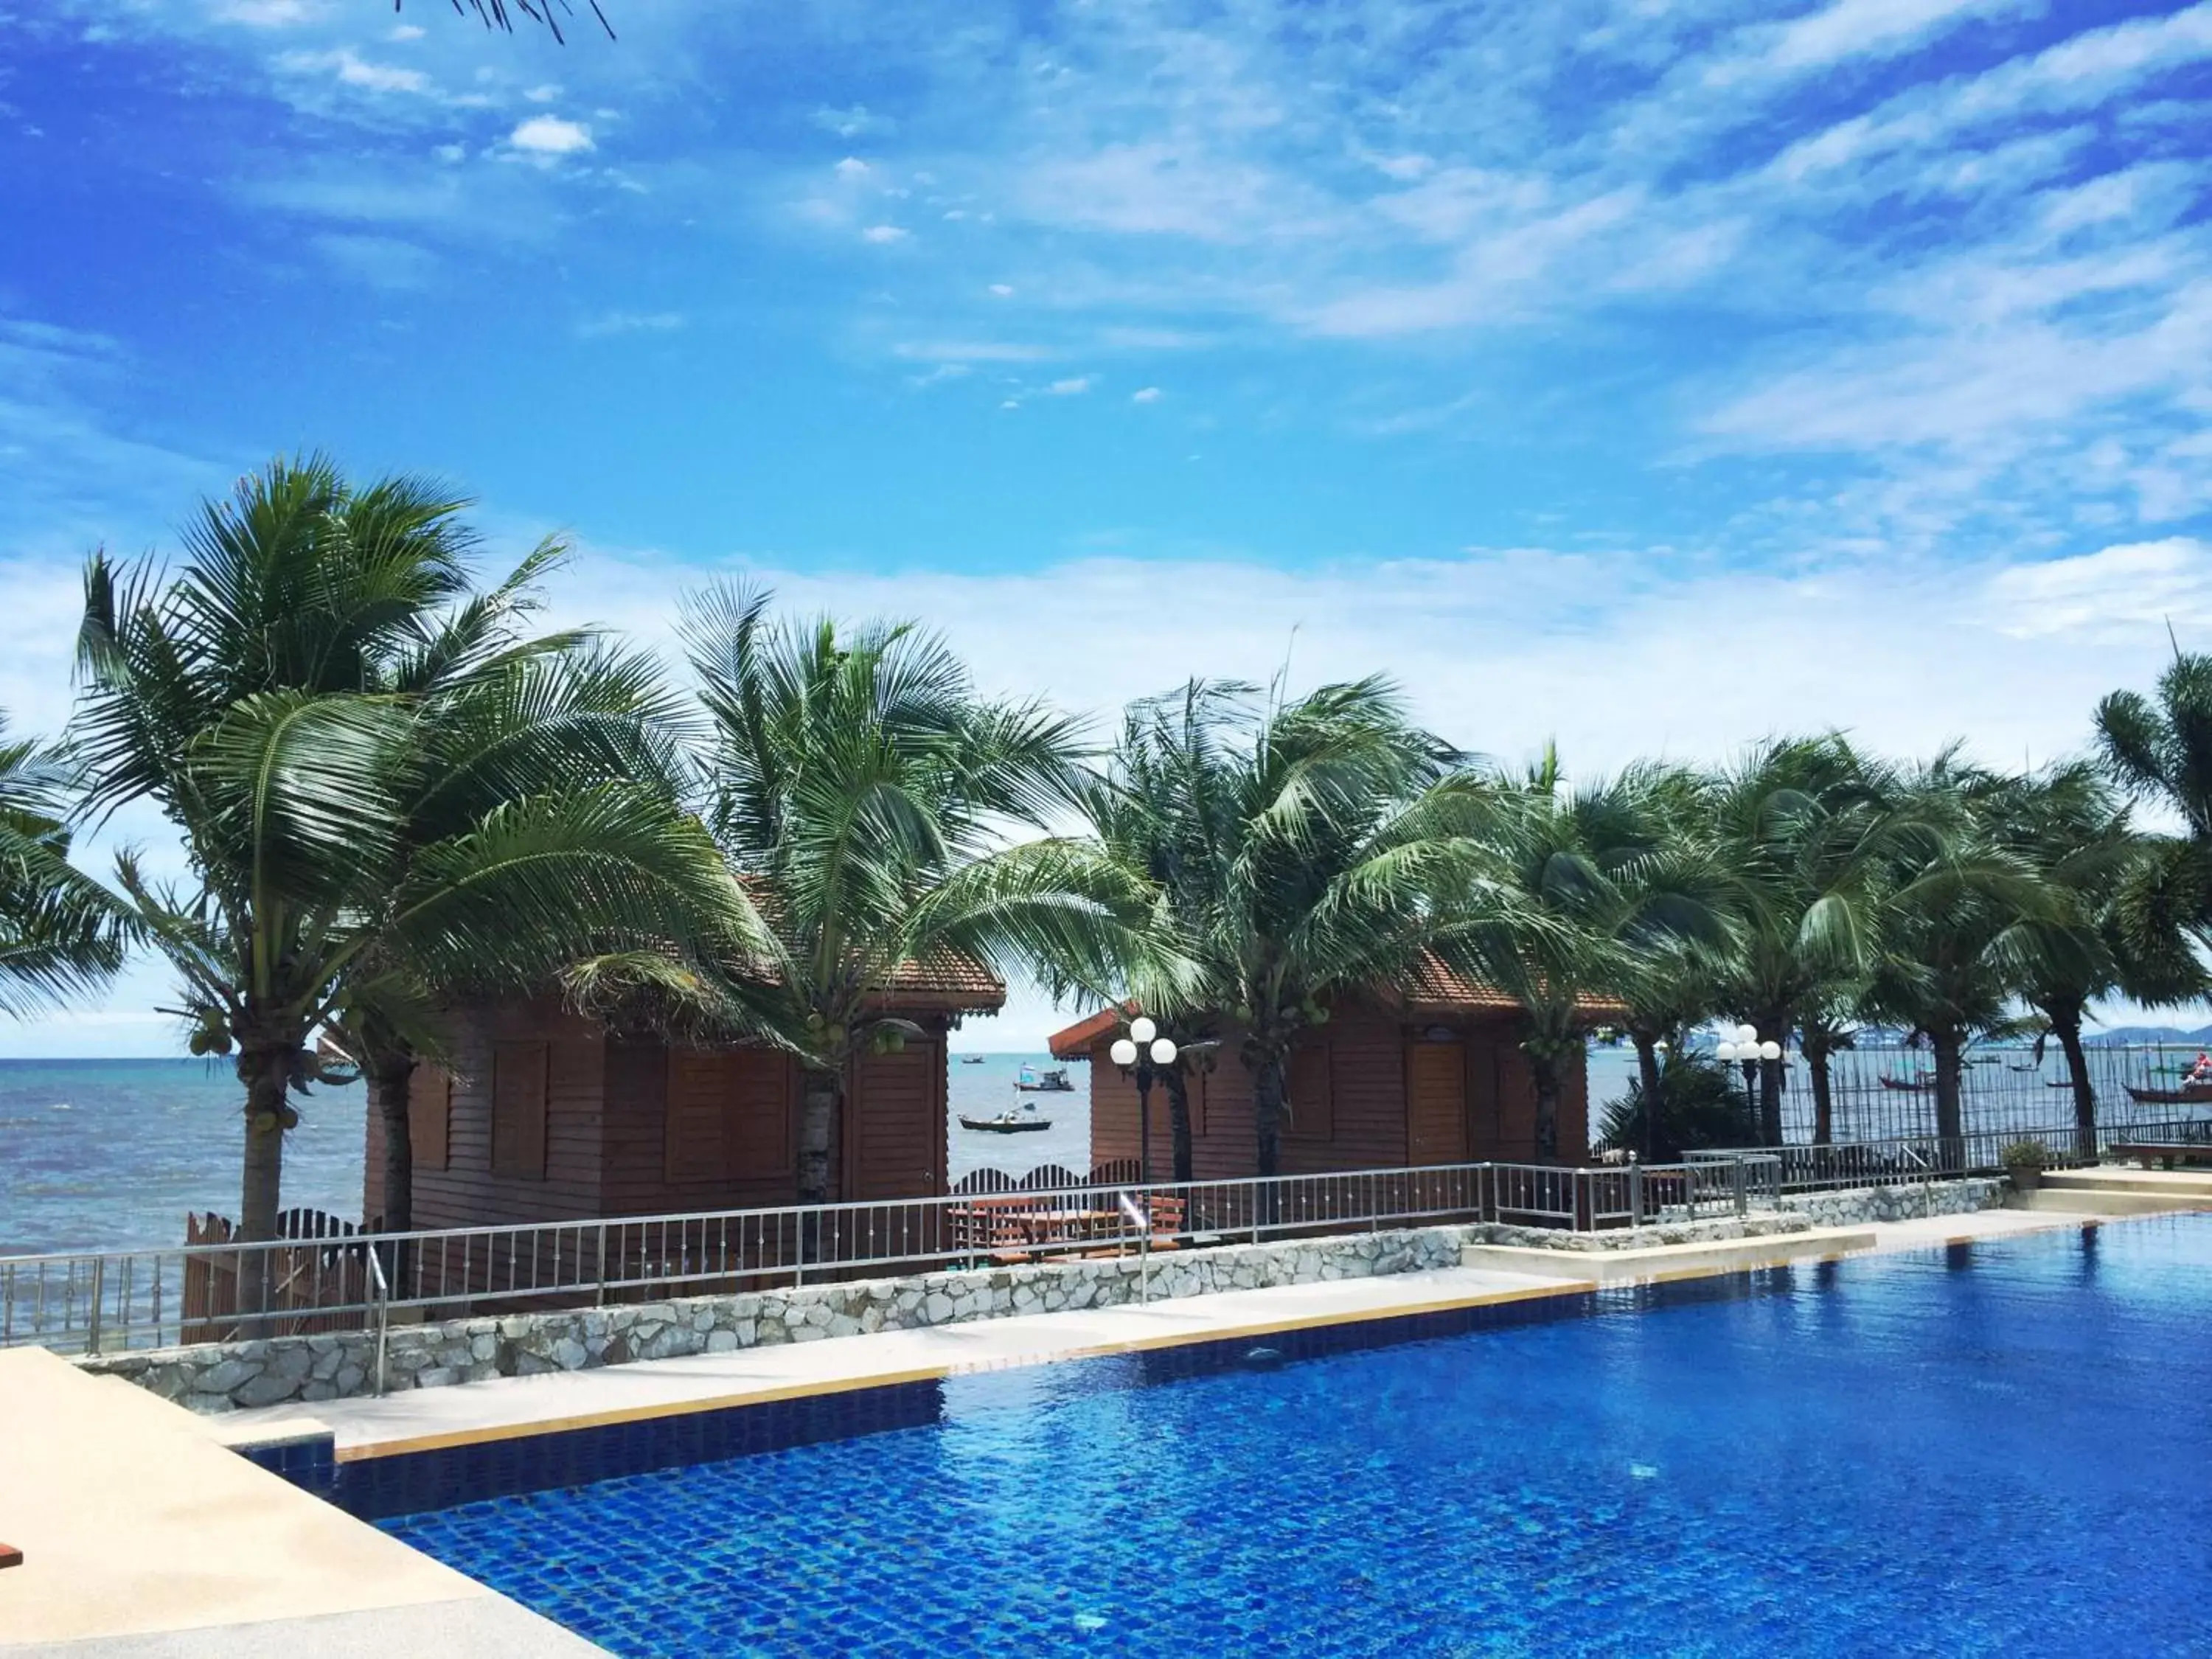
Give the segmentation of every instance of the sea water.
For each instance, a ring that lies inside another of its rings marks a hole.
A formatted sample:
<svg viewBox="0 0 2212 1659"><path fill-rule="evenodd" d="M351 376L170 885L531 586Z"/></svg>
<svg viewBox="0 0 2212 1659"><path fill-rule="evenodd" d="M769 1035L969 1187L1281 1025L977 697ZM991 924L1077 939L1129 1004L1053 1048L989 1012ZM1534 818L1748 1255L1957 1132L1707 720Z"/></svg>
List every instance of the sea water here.
<svg viewBox="0 0 2212 1659"><path fill-rule="evenodd" d="M0 1060L0 1254L153 1248L182 1244L187 1212L237 1212L242 1147L241 1087L229 1062L185 1059L91 1060ZM1086 1174L1089 1167L1088 1071L1083 1064L1068 1067L1074 1092L1019 1094L1014 1085L1023 1065L1051 1066L1044 1054L991 1054L972 1066L953 1055L949 1073L948 1170L954 1182L979 1167L998 1167L1016 1176L1046 1164ZM318 1090L295 1101L302 1121L286 1138L282 1203L360 1218L366 1093L359 1084ZM960 1130L957 1115L992 1116L1020 1102L1034 1102L1050 1130L1006 1135Z"/></svg>

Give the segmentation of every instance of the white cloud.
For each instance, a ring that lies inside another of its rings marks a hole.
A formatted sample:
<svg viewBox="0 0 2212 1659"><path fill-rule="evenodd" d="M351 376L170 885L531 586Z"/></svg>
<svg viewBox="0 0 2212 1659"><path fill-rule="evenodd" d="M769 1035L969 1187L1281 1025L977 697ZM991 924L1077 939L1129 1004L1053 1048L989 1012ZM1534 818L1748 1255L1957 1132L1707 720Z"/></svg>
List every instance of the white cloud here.
<svg viewBox="0 0 2212 1659"><path fill-rule="evenodd" d="M371 234L323 233L311 238L311 244L323 258L350 276L373 286L392 289L414 289L427 286L435 270L438 259L428 250L400 238Z"/></svg>
<svg viewBox="0 0 2212 1659"><path fill-rule="evenodd" d="M561 95L562 88L557 83L548 82L525 90L522 94L526 100L536 103L549 103Z"/></svg>
<svg viewBox="0 0 2212 1659"><path fill-rule="evenodd" d="M664 334L684 329L688 320L683 313L672 311L645 313L614 311L578 323L575 331L580 338L592 339L639 333Z"/></svg>
<svg viewBox="0 0 2212 1659"><path fill-rule="evenodd" d="M867 176L871 171L869 164L855 157L848 155L835 164L834 171L842 179L854 180Z"/></svg>
<svg viewBox="0 0 2212 1659"><path fill-rule="evenodd" d="M1002 298L1012 296L1015 291L1012 285L1001 283L995 283L989 285L988 290L994 296Z"/></svg>
<svg viewBox="0 0 2212 1659"><path fill-rule="evenodd" d="M531 117L519 124L509 136L508 142L514 149L538 155L553 157L588 151L594 148L590 126L586 124L548 115Z"/></svg>
<svg viewBox="0 0 2212 1659"><path fill-rule="evenodd" d="M1131 402L1140 404L1156 402L1164 395L1160 387L1155 386L1147 386L1139 389L1131 394Z"/></svg>
<svg viewBox="0 0 2212 1659"><path fill-rule="evenodd" d="M216 21L264 28L287 27L312 21L321 9L307 0L222 0L211 12Z"/></svg>
<svg viewBox="0 0 2212 1659"><path fill-rule="evenodd" d="M907 240L910 233L903 228L889 224L878 224L867 228L861 232L863 240L872 244L887 245Z"/></svg>
<svg viewBox="0 0 2212 1659"><path fill-rule="evenodd" d="M2141 640L2172 624L2186 639L2200 641L2212 623L2212 543L2178 536L2154 542L2113 545L2092 553L2010 567L1992 577L1988 592L1990 620L2007 634L2024 640L2066 635Z"/></svg>
<svg viewBox="0 0 2212 1659"><path fill-rule="evenodd" d="M889 118L870 112L866 106L855 105L843 109L822 106L814 111L811 118L814 125L841 137L850 138L871 133L889 131L894 125Z"/></svg>
<svg viewBox="0 0 2212 1659"><path fill-rule="evenodd" d="M403 23L393 27L388 33L386 38L392 42L404 43L420 40L424 37L424 30L418 26Z"/></svg>
<svg viewBox="0 0 2212 1659"><path fill-rule="evenodd" d="M283 53L275 60L278 68L294 73L331 73L343 85L376 93L398 92L422 94L432 90L430 77L422 71L366 61L348 47L325 52L299 52Z"/></svg>
<svg viewBox="0 0 2212 1659"><path fill-rule="evenodd" d="M1048 395L1060 397L1080 395L1091 391L1095 378L1089 376L1076 376L1060 379L1051 382L1045 389Z"/></svg>

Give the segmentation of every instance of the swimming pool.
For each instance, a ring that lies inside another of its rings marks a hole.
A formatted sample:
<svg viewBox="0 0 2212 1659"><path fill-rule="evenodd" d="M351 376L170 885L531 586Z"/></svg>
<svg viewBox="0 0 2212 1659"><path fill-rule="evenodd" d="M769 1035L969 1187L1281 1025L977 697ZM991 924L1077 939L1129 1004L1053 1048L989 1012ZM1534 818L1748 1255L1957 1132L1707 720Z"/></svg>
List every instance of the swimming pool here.
<svg viewBox="0 0 2212 1659"><path fill-rule="evenodd" d="M1036 1367L908 1389L878 1431L386 1519L389 1530L622 1655L1035 1653L1093 1646L1123 1655L2212 1653L2212 1218L2192 1215L1426 1321L1385 1346L1374 1328L1269 1339L1283 1356L1181 1352Z"/></svg>

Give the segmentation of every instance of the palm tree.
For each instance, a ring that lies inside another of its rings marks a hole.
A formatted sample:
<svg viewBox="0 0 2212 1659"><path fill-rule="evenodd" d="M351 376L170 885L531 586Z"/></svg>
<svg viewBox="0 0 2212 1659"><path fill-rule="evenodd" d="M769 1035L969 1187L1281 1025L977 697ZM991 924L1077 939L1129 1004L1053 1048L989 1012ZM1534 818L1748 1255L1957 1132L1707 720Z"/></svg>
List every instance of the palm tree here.
<svg viewBox="0 0 2212 1659"><path fill-rule="evenodd" d="M1893 843L1884 860L1889 869L1879 900L1879 947L1864 1000L1869 1013L1900 1023L1929 1042L1935 1061L1937 1134L1949 1143L1963 1136L1961 1089L1965 1047L1974 1036L2005 1034L2017 1028L2013 1011L2017 991L2045 949L2051 925L2065 914L2045 874L2013 842L2005 818L2010 781L1965 764L1948 750L1902 780L1902 810L1918 832Z"/></svg>
<svg viewBox="0 0 2212 1659"><path fill-rule="evenodd" d="M1473 904L1442 945L1446 958L1512 995L1522 1006L1521 1048L1529 1058L1536 1099L1535 1155L1544 1160L1557 1158L1559 1108L1564 1069L1583 1054L1592 1000L1620 1001L1642 982L1649 988L1688 945L1714 948L1728 937L1721 887L1703 840L1681 833L1687 807L1698 793L1695 780L1673 768L1641 765L1582 791L1568 788L1555 750L1549 750L1523 781L1492 796L1488 827L1481 833L1498 884L1485 902Z"/></svg>
<svg viewBox="0 0 2212 1659"><path fill-rule="evenodd" d="M223 501L208 501L184 533L187 562L173 580L149 563L118 571L100 555L90 561L79 653L83 690L74 728L86 763L88 813L150 798L183 836L191 875L182 886L150 882L129 856L118 865L131 919L179 971L198 1052L232 1052L246 1097L239 1237L253 1242L274 1237L281 1190L283 1133L299 1121L291 1097L328 1079L313 1036L349 1000L363 1001L401 965L423 985L511 981L543 969L538 946L588 915L632 937L665 932L686 913L668 872L696 866L708 842L648 792L587 788L571 798L517 796L450 821L435 840L418 836L434 746L425 743L428 684L470 678L469 665L441 655L469 634L466 561L475 542L458 516L465 503L410 477L351 487L325 459L274 462ZM250 1279L240 1297L249 1314L266 1305ZM475 665L496 677L498 654Z"/></svg>
<svg viewBox="0 0 2212 1659"><path fill-rule="evenodd" d="M397 682L418 700L413 761L399 804L392 867L410 873L443 862L477 887L483 909L506 917L495 950L477 944L464 961L449 960L441 940L425 956L391 908L364 921L380 942L354 961L338 1000L338 1042L359 1064L384 1128L384 1226L403 1231L412 1224L411 1087L418 1060L446 1058L441 1009L457 998L542 990L575 966L611 951L678 949L684 940L710 938L725 944L759 938L757 920L702 826L678 804L684 766L682 711L651 659L560 637L519 641L504 622L526 610L526 590L514 581L458 617L436 650L403 667ZM531 890L542 881L571 882L583 864L595 863L596 877L575 881L570 902ZM599 902L608 883L642 887L635 905Z"/></svg>
<svg viewBox="0 0 2212 1659"><path fill-rule="evenodd" d="M851 1066L865 1051L897 1048L918 1029L896 1016L890 998L902 968L966 959L1003 972L1054 964L1082 982L1103 982L1129 955L1149 897L1121 869L1083 842L1049 836L1006 845L1009 828L1038 829L1070 808L1080 789L1077 726L1038 703L984 699L943 641L907 624L772 624L767 592L738 586L715 588L686 604L683 631L713 730L707 752L709 823L730 864L766 916L768 934L744 962L701 962L670 978L653 963L628 965L717 1020L774 1042L796 1056L803 1075L798 1197L811 1205L832 1196L843 1097Z"/></svg>
<svg viewBox="0 0 2212 1659"><path fill-rule="evenodd" d="M95 989L120 968L128 942L119 909L106 890L70 866L66 822L76 780L65 754L33 740L8 738L5 714L0 714L0 1012L14 1016Z"/></svg>
<svg viewBox="0 0 2212 1659"><path fill-rule="evenodd" d="M1756 1027L1761 1039L1786 1043L1797 1030L1808 1066L1814 1102L1814 1143L1826 1144L1833 1126L1828 1059L1840 1034L1838 1019L1870 967L1875 944L1876 894L1885 869L1881 855L1899 831L1892 809L1896 781L1887 768L1861 755L1838 734L1762 744L1723 780L1713 798L1713 832L1732 881L1741 927L1720 985L1719 1009ZM1778 1146L1782 1138L1779 1062L1761 1062L1759 1107L1762 1143Z"/></svg>
<svg viewBox="0 0 2212 1659"><path fill-rule="evenodd" d="M2117 691L2104 699L2094 714L2101 761L2107 773L2132 797L2154 805L2180 820L2180 835L2146 842L2143 857L2124 885L2119 902L2143 937L2154 939L2174 928L2185 930L2201 944L2212 944L2212 656L2179 652L2160 677L2154 701L2134 691Z"/></svg>
<svg viewBox="0 0 2212 1659"><path fill-rule="evenodd" d="M2069 1066L2080 1149L2087 1157L2096 1151L2096 1098L2082 1044L2083 1024L2092 1003L2117 994L2148 1006L2179 1006L2204 995L2206 975L2171 916L2156 908L2131 914L2122 903L2133 881L2171 852L2170 845L2136 832L2127 808L2090 763L2070 762L2000 784L1991 809L2004 842L2029 863L2048 890L2053 908L2048 918L2030 921L2032 950L2024 957L2017 989L2057 1039Z"/></svg>
<svg viewBox="0 0 2212 1659"><path fill-rule="evenodd" d="M1279 1173L1282 1127L1297 1106L1287 1088L1291 1052L1303 1033L1328 1021L1331 1001L1347 994L1410 989L1493 888L1470 832L1488 785L1470 774L1468 757L1413 725L1386 679L1326 685L1295 702L1243 684L1194 680L1175 693L1134 706L1105 778L1085 796L1093 835L1106 856L1153 884L1161 896L1139 1000L1176 1028L1196 1036L1207 1017L1223 1017L1241 1030L1240 1056L1254 1078L1257 1172Z"/></svg>

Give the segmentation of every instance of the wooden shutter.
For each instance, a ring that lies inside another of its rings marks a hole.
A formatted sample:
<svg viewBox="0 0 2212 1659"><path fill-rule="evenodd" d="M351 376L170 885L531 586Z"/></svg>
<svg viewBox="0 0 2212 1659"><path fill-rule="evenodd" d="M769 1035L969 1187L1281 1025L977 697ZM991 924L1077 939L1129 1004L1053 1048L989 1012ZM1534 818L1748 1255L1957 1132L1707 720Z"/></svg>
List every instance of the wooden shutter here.
<svg viewBox="0 0 2212 1659"><path fill-rule="evenodd" d="M1462 1164L1467 1160L1467 1128L1466 1057L1461 1043L1415 1041L1408 1045L1407 1066L1408 1161L1414 1165Z"/></svg>
<svg viewBox="0 0 2212 1659"><path fill-rule="evenodd" d="M678 1049L670 1051L666 1066L664 1176L671 1183L724 1179L728 1173L729 1151L725 1128L727 1073L726 1054Z"/></svg>
<svg viewBox="0 0 2212 1659"><path fill-rule="evenodd" d="M545 1042L501 1042L495 1045L491 1163L493 1175L538 1181L545 1177L547 1137L548 1046Z"/></svg>
<svg viewBox="0 0 2212 1659"><path fill-rule="evenodd" d="M737 1179L769 1179L787 1176L795 1172L792 1140L793 1066L787 1056L770 1049L740 1049L727 1057L731 1062L725 1133L731 1175Z"/></svg>
<svg viewBox="0 0 2212 1659"><path fill-rule="evenodd" d="M1203 1071L1194 1071L1188 1074L1187 1092L1191 1134L1194 1139L1204 1139L1206 1134L1206 1115L1209 1074Z"/></svg>
<svg viewBox="0 0 2212 1659"><path fill-rule="evenodd" d="M671 1183L781 1178L793 1174L790 1061L779 1052L756 1048L720 1052L672 1050L667 1066L664 1145L664 1176Z"/></svg>
<svg viewBox="0 0 2212 1659"><path fill-rule="evenodd" d="M1325 1141L1333 1139L1333 1085L1330 1041L1322 1038L1305 1041L1293 1051L1287 1073L1290 1115L1284 1129L1286 1134L1298 1139Z"/></svg>
<svg viewBox="0 0 2212 1659"><path fill-rule="evenodd" d="M415 1067L410 1082L409 1108L410 1141L414 1167L418 1170L443 1171L448 1168L452 1079L443 1068L422 1061Z"/></svg>

